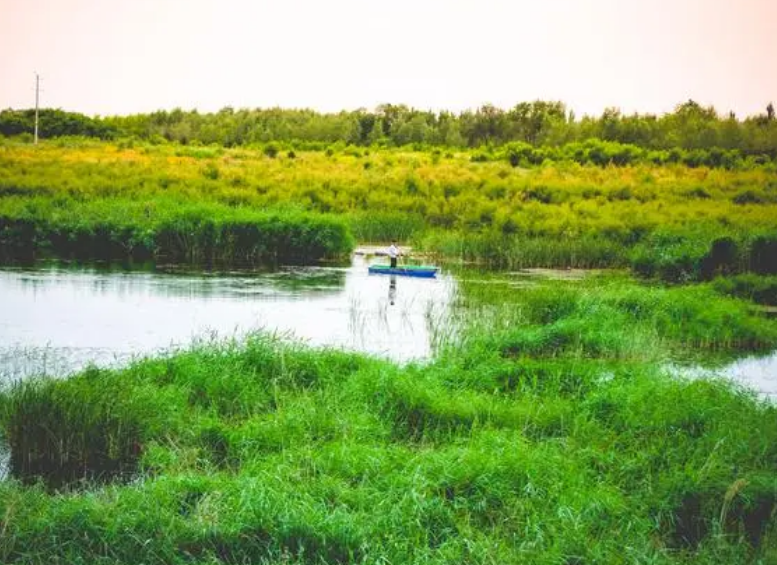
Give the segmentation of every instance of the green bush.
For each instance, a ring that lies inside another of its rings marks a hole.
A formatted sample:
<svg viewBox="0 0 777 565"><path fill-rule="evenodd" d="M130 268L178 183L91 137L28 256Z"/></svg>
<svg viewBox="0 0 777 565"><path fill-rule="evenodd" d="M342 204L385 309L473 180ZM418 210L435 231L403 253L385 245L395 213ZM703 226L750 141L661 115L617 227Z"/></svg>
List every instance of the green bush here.
<svg viewBox="0 0 777 565"><path fill-rule="evenodd" d="M278 155L279 151L278 145L271 143L265 145L263 150L265 155L270 158L274 158Z"/></svg>
<svg viewBox="0 0 777 565"><path fill-rule="evenodd" d="M751 270L758 274L767 275L777 274L777 235L765 235L756 237L751 244L750 253L750 266Z"/></svg>

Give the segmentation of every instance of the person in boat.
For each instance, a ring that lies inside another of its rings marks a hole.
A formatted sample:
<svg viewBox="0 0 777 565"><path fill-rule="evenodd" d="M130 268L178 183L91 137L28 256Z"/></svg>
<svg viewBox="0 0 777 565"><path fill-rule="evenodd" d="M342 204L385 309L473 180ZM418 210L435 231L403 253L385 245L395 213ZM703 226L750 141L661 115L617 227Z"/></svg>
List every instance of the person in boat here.
<svg viewBox="0 0 777 565"><path fill-rule="evenodd" d="M397 259L401 254L401 252L397 246L395 240L392 240L391 245L388 249L387 253L390 259L390 268L397 268Z"/></svg>

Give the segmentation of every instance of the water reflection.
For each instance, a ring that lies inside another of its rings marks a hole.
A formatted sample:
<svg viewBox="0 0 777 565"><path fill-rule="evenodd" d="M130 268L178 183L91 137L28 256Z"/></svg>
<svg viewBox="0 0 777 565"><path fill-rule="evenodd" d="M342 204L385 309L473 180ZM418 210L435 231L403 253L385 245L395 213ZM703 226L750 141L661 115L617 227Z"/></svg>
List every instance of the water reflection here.
<svg viewBox="0 0 777 565"><path fill-rule="evenodd" d="M287 333L315 345L327 345L381 355L399 361L430 357L434 327L429 324L428 311L446 310L453 294L454 279L443 275L437 279L403 279L401 295L397 293L397 278L390 279L388 300L383 276L369 276L364 258L356 257L350 267L294 267L273 272L187 273L130 272L89 268L68 268L60 266L0 270L0 378L14 378L37 374L65 375L92 361L104 366L125 363L133 357L188 344L194 337L215 335L223 339L259 330Z"/></svg>
<svg viewBox="0 0 777 565"><path fill-rule="evenodd" d="M335 293L341 291L344 285L347 268L291 267L269 272L234 271L230 272L183 272L173 273L142 271L118 271L114 269L99 269L92 267L64 267L59 264L35 269L3 269L0 273L0 284L4 281L25 287L34 293L40 290L48 292L53 285L80 286L87 294L107 294L124 296L135 294L142 288L146 293L162 296L191 298L224 297L240 295L270 295L286 291L293 294L297 293L324 292Z"/></svg>

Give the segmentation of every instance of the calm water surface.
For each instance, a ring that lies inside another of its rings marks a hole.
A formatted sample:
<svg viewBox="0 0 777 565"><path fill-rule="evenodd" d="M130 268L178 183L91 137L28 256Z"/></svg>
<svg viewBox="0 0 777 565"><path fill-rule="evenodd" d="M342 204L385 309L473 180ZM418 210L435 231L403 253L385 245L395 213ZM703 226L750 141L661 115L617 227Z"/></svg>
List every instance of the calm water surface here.
<svg viewBox="0 0 777 565"><path fill-rule="evenodd" d="M103 366L123 363L135 357L189 345L193 339L238 337L252 331L265 330L299 338L313 345L327 345L374 354L401 361L430 357L433 343L454 293L455 281L444 273L434 280L367 274L367 260L356 256L349 268L290 268L270 273L184 274L102 271L92 268L45 267L29 269L0 269L0 379L18 378L34 374L64 375L93 362Z"/></svg>
<svg viewBox="0 0 777 565"><path fill-rule="evenodd" d="M251 331L264 330L298 338L314 346L333 346L404 361L431 357L435 342L444 339L457 282L447 273L432 279L368 275L368 259L356 255L348 268L287 268L273 273L185 274L115 271L72 267L0 268L0 382L35 374L66 375L91 363L114 366L138 357L187 346L195 339L239 337ZM767 356L744 358L718 370L684 369L677 372L695 377L711 374L727 376L777 401L777 352Z"/></svg>
<svg viewBox="0 0 777 565"><path fill-rule="evenodd" d="M679 375L692 378L703 378L721 376L728 378L746 387L756 391L761 397L777 401L777 351L764 356L750 356L738 359L721 368L715 369L710 369L696 366L688 367L668 366L670 371Z"/></svg>
<svg viewBox="0 0 777 565"><path fill-rule="evenodd" d="M762 357L753 357L741 359L736 361L727 367L724 374L774 400L777 400L777 352L773 352L771 355Z"/></svg>

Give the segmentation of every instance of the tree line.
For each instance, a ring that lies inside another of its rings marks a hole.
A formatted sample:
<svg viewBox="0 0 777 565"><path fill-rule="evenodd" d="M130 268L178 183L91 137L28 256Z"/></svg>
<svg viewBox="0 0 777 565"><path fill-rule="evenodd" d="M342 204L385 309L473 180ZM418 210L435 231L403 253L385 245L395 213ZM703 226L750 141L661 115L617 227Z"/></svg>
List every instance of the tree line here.
<svg viewBox="0 0 777 565"><path fill-rule="evenodd" d="M577 118L562 102L544 101L522 102L507 110L487 104L477 109L458 112L420 110L403 105L383 104L371 111L363 109L333 113L322 113L307 109L235 109L227 107L211 114L179 109L123 116L93 117L57 109L45 109L40 112L40 135L45 138L71 135L113 139L130 137L155 142L233 146L260 145L276 141L314 150L336 142L364 146L376 145L393 146L409 145L459 148L490 146L520 143L538 147L557 147L593 139L629 145L651 150L705 150L714 148L739 151L744 155L764 155L777 159L777 122L773 104L769 103L763 113L741 119L732 113L721 115L714 109L690 100L676 106L673 112L661 115L645 114L624 114L616 108L608 108L599 116ZM34 128L34 110L0 110L0 134L5 136L28 135Z"/></svg>

